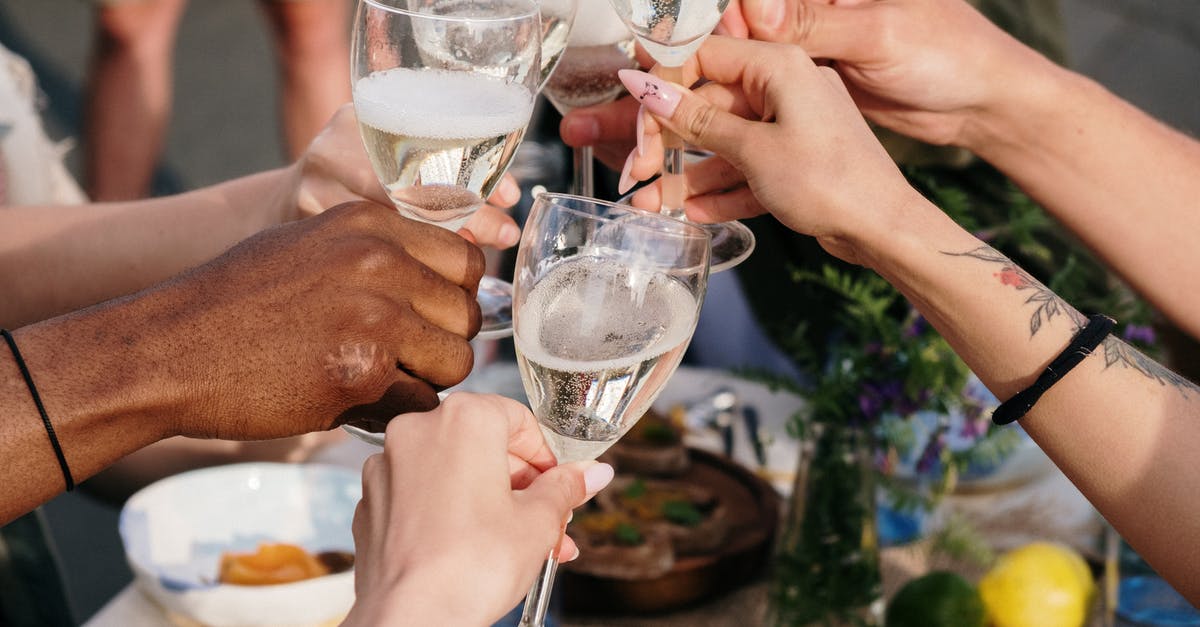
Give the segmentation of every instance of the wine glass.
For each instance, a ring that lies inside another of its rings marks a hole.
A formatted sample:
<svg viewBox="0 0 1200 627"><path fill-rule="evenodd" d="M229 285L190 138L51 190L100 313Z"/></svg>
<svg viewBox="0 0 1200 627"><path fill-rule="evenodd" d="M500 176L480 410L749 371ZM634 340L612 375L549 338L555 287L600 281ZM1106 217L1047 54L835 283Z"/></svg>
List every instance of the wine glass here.
<svg viewBox="0 0 1200 627"><path fill-rule="evenodd" d="M377 177L402 215L453 230L459 229L482 204L505 174L530 122L540 74L541 24L538 4L532 0L360 0L353 29L352 56L353 96L361 137ZM511 285L485 276L478 291L484 322L478 337L502 337L511 333Z"/></svg>
<svg viewBox="0 0 1200 627"><path fill-rule="evenodd" d="M585 6L598 0L539 0L541 19L541 59L538 91L544 88L559 64L572 32L581 1Z"/></svg>
<svg viewBox="0 0 1200 627"><path fill-rule="evenodd" d="M707 283L710 247L708 232L687 222L626 206L575 196L542 193L534 202L518 252L514 282L514 338L518 364L530 404L546 440L560 464L593 459L608 448L646 412L680 362L694 331ZM527 597L520 626L542 626L557 564L552 553Z"/></svg>
<svg viewBox="0 0 1200 627"><path fill-rule="evenodd" d="M677 83L683 83L682 67L697 50L720 20L730 0L610 0L613 7L646 50L662 67L662 78ZM683 176L685 159L685 144L678 135L663 128L664 158L661 177L662 193L662 213L685 220L684 202L686 196ZM703 226L711 234L713 243L712 271L716 272L733 267L742 262L754 249L755 239L749 228L737 221Z"/></svg>
<svg viewBox="0 0 1200 627"><path fill-rule="evenodd" d="M607 2L592 0L581 5L565 51L558 69L543 88L543 92L554 107L564 115L574 108L602 104L615 99L625 90L617 75L618 70L637 68L634 36ZM574 160L572 194L588 197L594 196L593 150L591 146L573 148Z"/></svg>

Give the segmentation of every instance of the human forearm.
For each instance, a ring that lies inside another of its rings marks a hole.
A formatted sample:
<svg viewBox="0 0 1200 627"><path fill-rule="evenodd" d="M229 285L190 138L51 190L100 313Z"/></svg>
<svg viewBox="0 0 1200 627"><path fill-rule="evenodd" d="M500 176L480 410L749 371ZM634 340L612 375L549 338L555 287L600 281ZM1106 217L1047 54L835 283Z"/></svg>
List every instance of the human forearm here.
<svg viewBox="0 0 1200 627"><path fill-rule="evenodd" d="M1099 510L1163 575L1194 602L1200 599L1200 587L1190 575L1200 553L1200 522L1195 515L1200 479L1191 466L1200 443L1200 391L1111 336L1094 352L1049 391L1020 423ZM986 384L1003 400L1029 385L1070 340L1081 320L1079 313L1003 257L929 208L903 216L904 229L890 229L890 236L873 249L872 265L908 296Z"/></svg>
<svg viewBox="0 0 1200 627"><path fill-rule="evenodd" d="M111 319L120 312L99 310L57 318L21 329L13 334L55 432L74 481L81 482L117 459L167 434L169 426L158 417L170 415L169 400L175 387L164 383L151 391L143 369L152 362L127 335L114 330L122 328ZM0 441L5 455L5 480L0 483L0 525L64 490L65 480L38 411L7 345L0 353Z"/></svg>
<svg viewBox="0 0 1200 627"><path fill-rule="evenodd" d="M14 328L141 289L210 259L241 240L284 219L284 193L287 170L278 170L239 179L177 196L123 203L48 207L12 207L0 209L4 225L0 235L0 326Z"/></svg>
<svg viewBox="0 0 1200 627"><path fill-rule="evenodd" d="M1095 252L1166 315L1195 338L1200 335L1200 271L1190 257L1192 234L1200 232L1200 212L1195 209L1200 194L1200 144L1164 125L1116 97L1091 80L1045 62L1024 83L1029 88L1010 91L1011 100L979 116L964 140L966 146L999 168L1082 239Z"/></svg>

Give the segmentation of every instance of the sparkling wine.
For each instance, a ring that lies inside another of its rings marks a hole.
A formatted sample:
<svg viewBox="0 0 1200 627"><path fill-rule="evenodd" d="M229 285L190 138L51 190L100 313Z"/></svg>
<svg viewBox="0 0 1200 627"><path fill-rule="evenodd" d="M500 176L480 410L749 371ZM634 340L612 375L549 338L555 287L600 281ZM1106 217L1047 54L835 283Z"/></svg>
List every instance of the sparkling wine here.
<svg viewBox="0 0 1200 627"><path fill-rule="evenodd" d="M522 138L531 116L533 97L527 88L482 75L448 71L395 68L373 73L356 81L354 99L362 137L373 167L395 203L413 217L452 228L462 224L492 190L506 170Z"/></svg>
<svg viewBox="0 0 1200 627"><path fill-rule="evenodd" d="M672 67L680 66L693 54L716 25L730 0L611 0L613 7L636 35L651 56L664 65Z"/></svg>
<svg viewBox="0 0 1200 627"><path fill-rule="evenodd" d="M547 79L553 74L568 44L568 40L572 29L572 21L560 15L544 11L542 15L542 37L540 75L538 85L543 86L547 83ZM599 0L580 0L582 2L597 1Z"/></svg>
<svg viewBox="0 0 1200 627"><path fill-rule="evenodd" d="M568 47L557 70L544 89L544 93L560 113L566 113L572 109L607 102L617 97L625 89L616 74L620 69L635 68L633 41L627 41L614 44L579 47Z"/></svg>
<svg viewBox="0 0 1200 627"><path fill-rule="evenodd" d="M561 463L596 458L644 414L681 359L695 326L696 298L682 283L664 274L636 270L613 260L585 256L568 261L551 270L528 294L514 325L518 362L531 406L539 419L545 437Z"/></svg>

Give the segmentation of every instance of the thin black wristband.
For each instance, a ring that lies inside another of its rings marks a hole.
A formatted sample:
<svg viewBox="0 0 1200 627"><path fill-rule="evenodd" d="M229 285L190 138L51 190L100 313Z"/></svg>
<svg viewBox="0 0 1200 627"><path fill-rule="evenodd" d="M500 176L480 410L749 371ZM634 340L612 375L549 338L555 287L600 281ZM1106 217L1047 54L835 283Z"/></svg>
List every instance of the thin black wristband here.
<svg viewBox="0 0 1200 627"><path fill-rule="evenodd" d="M992 414L992 421L998 425L1007 425L1025 416L1047 390L1093 352L1096 347L1109 335L1116 324L1115 320L1103 314L1095 314L1088 317L1088 322L1072 339L1068 345L1049 365L1033 384L1002 403Z"/></svg>
<svg viewBox="0 0 1200 627"><path fill-rule="evenodd" d="M47 412L40 398L30 372L24 361L13 337L7 329L0 329L0 333L5 339L8 345L40 415L64 477L67 492L71 491L75 488L75 483Z"/></svg>

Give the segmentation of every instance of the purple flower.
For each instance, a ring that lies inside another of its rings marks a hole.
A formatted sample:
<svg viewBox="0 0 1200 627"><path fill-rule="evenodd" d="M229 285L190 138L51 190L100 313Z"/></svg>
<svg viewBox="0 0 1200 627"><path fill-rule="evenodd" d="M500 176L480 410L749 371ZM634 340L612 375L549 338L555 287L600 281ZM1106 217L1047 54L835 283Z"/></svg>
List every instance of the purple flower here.
<svg viewBox="0 0 1200 627"><path fill-rule="evenodd" d="M858 396L858 404L860 411L865 418L872 421L877 419L883 411L883 400L872 390L865 391Z"/></svg>
<svg viewBox="0 0 1200 627"><path fill-rule="evenodd" d="M1153 345L1156 341L1156 334L1154 330L1151 326L1145 325L1127 324L1122 334L1123 339L1129 342L1136 342L1148 345Z"/></svg>
<svg viewBox="0 0 1200 627"><path fill-rule="evenodd" d="M913 339L925 332L928 327L928 323L923 316L918 315L911 324L906 327L903 333L904 337L908 339Z"/></svg>
<svg viewBox="0 0 1200 627"><path fill-rule="evenodd" d="M945 435L943 429L939 429L939 431L929 440L921 454L916 464L916 472L923 473L930 471L940 459L941 454L945 447Z"/></svg>
<svg viewBox="0 0 1200 627"><path fill-rule="evenodd" d="M960 435L962 438L975 440L987 434L990 419L982 414L981 408L973 416L969 411L966 415L961 426Z"/></svg>

